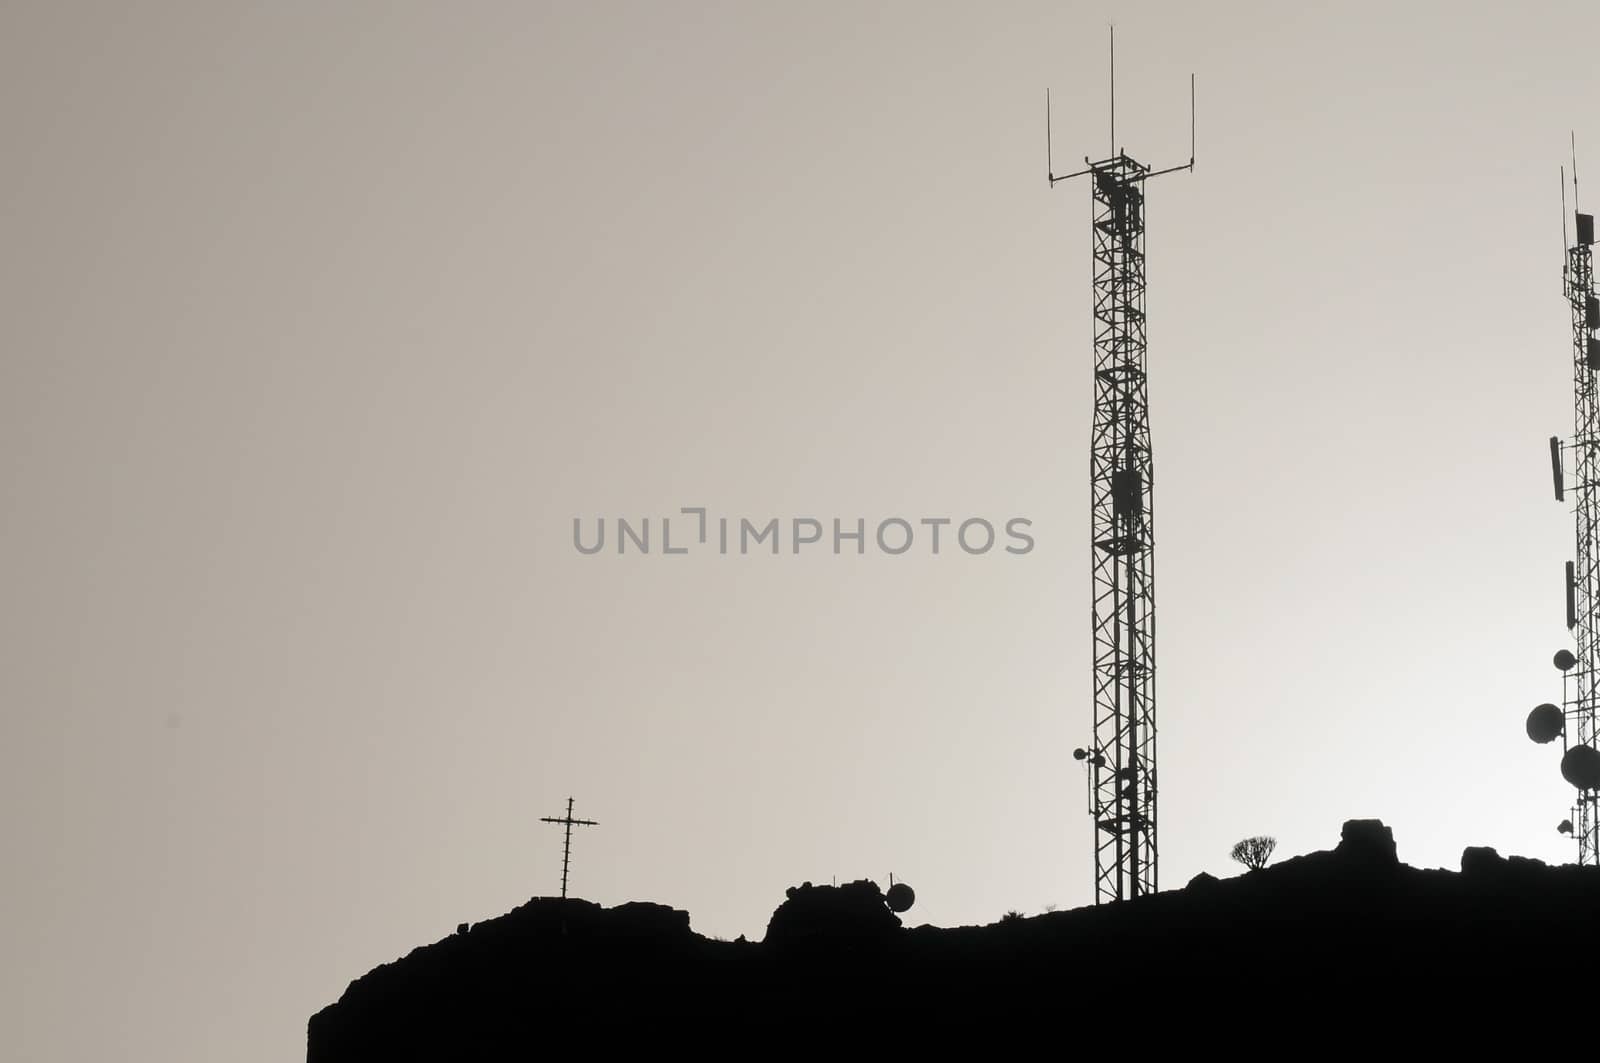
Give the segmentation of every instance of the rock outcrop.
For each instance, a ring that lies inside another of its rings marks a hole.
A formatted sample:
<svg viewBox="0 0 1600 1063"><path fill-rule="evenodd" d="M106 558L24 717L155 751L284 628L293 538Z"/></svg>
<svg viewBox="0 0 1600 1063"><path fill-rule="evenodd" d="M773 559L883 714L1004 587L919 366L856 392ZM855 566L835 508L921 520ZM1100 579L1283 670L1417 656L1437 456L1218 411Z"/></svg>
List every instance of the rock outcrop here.
<svg viewBox="0 0 1600 1063"><path fill-rule="evenodd" d="M786 899L775 911L769 922L763 943L780 948L810 947L835 948L881 943L893 937L901 928L901 921L887 906L885 895L875 881L863 880L839 886L814 886L809 882L788 889Z"/></svg>

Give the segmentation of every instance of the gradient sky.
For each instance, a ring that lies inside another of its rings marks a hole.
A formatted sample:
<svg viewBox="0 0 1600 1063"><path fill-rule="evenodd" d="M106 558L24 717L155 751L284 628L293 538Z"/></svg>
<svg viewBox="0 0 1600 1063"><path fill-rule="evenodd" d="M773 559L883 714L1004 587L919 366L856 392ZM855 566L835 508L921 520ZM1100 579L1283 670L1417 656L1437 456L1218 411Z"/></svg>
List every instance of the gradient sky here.
<svg viewBox="0 0 1600 1063"><path fill-rule="evenodd" d="M1162 885L1228 872L1235 839L1270 832L1283 856L1331 846L1346 817L1383 817L1408 863L1453 868L1469 843L1560 861L1575 852L1553 829L1571 801L1554 753L1522 737L1525 711L1557 696L1570 516L1550 497L1545 438L1571 431L1568 324L1559 289L1557 174L1571 130L1600 175L1600 9L1591 4L289 3L6 3L0 13L0 783L0 1021L11 1057L30 1060L279 1061L303 1053L305 1020L375 964L558 887L561 833L537 820L579 802L573 892L606 904L645 898L687 909L702 933L759 937L788 884L897 874L919 891L911 921L956 925L1091 901L1090 825L1073 748L1089 737L1089 190L1046 186L1042 92L1052 86L1060 156L1106 149L1106 23L1118 23L1118 131L1131 154L1162 164L1187 155L1187 74L1199 75L1199 167L1153 185L1149 205L1151 384L1156 490ZM571 519L658 517L694 505L737 517L1030 517L1038 546L1027 556L579 556Z"/></svg>

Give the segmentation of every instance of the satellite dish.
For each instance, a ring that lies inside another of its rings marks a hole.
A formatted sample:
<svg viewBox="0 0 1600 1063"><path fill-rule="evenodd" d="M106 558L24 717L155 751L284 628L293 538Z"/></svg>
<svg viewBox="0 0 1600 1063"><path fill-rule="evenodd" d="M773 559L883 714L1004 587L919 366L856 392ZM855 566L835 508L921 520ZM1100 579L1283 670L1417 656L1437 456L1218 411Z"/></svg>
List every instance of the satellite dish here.
<svg viewBox="0 0 1600 1063"><path fill-rule="evenodd" d="M1569 651L1564 649L1559 651L1554 655L1553 660L1554 665L1560 670L1564 672L1569 670L1574 667L1577 662L1575 656Z"/></svg>
<svg viewBox="0 0 1600 1063"><path fill-rule="evenodd" d="M1526 721L1526 730L1529 738L1537 743L1543 744L1552 741L1564 733L1564 716L1561 709L1549 702L1536 706L1529 714Z"/></svg>
<svg viewBox="0 0 1600 1063"><path fill-rule="evenodd" d="M1088 755L1087 751L1082 748L1075 748L1072 754L1075 760L1083 761Z"/></svg>
<svg viewBox="0 0 1600 1063"><path fill-rule="evenodd" d="M1567 750L1561 761L1560 768L1563 778L1579 790L1593 790L1600 789L1600 750L1588 745L1575 745Z"/></svg>
<svg viewBox="0 0 1600 1063"><path fill-rule="evenodd" d="M886 902L890 910L896 913L902 913L910 909L915 901L915 892L907 883L899 882L892 885L886 895Z"/></svg>
<svg viewBox="0 0 1600 1063"><path fill-rule="evenodd" d="M1573 831L1573 825L1570 819L1564 819L1557 827L1558 832L1563 834L1570 835Z"/></svg>

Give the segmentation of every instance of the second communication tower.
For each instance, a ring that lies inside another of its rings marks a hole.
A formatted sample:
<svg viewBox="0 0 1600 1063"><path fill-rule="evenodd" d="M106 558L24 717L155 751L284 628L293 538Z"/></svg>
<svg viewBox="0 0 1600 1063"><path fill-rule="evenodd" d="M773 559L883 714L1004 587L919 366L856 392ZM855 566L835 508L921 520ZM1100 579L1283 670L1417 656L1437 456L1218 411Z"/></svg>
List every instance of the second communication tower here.
<svg viewBox="0 0 1600 1063"><path fill-rule="evenodd" d="M1566 627L1573 633L1576 652L1564 648L1555 654L1554 664L1563 674L1563 704L1542 703L1529 714L1526 725L1528 736L1540 744L1562 739L1561 775L1579 791L1570 815L1557 829L1576 838L1579 865L1600 865L1600 820L1596 803L1600 796L1600 640L1600 396L1595 375L1600 369L1600 299L1596 295L1593 250L1596 235L1594 217L1576 210L1577 180L1574 150L1573 175L1575 235L1569 243L1566 237L1566 174L1562 174L1563 216L1563 292L1571 317L1571 353L1574 388L1574 428L1570 444L1554 436L1549 441L1555 498L1562 502L1570 492L1575 520L1575 560L1565 564ZM1569 455L1572 467L1570 478L1566 466Z"/></svg>
<svg viewBox="0 0 1600 1063"><path fill-rule="evenodd" d="M1069 174L1054 174L1047 92L1047 155L1049 185L1087 175L1092 196L1094 415L1090 450L1093 677L1093 742L1073 755L1087 767L1090 811L1093 818L1096 904L1154 893L1158 886L1153 501L1153 469L1147 381L1145 190L1150 178L1194 168L1193 79L1191 74L1191 156L1186 164L1157 169L1137 161L1115 143L1114 38L1112 54L1111 155Z"/></svg>

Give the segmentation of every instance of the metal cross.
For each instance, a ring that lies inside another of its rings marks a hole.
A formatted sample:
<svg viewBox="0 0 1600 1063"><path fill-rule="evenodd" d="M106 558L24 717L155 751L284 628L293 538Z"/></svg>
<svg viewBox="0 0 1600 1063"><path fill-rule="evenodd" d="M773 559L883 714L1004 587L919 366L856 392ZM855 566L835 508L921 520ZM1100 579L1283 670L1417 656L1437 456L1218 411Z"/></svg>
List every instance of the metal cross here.
<svg viewBox="0 0 1600 1063"><path fill-rule="evenodd" d="M572 813L574 800L569 796L566 815L560 818L550 817L541 817L542 822L565 825L565 833L561 889L561 896L564 900L567 895L568 876L570 860L570 852L571 832L573 825L598 825L597 821L573 818Z"/></svg>

